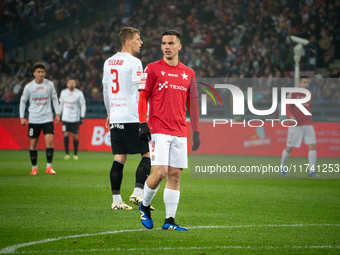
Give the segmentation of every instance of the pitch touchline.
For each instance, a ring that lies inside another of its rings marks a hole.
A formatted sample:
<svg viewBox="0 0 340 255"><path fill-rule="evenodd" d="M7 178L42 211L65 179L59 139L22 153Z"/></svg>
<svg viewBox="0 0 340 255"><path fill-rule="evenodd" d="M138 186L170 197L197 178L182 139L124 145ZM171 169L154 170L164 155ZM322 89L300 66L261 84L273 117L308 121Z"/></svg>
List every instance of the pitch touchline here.
<svg viewBox="0 0 340 255"><path fill-rule="evenodd" d="M155 251L176 250L187 250L210 249L282 249L280 248L289 249L340 249L340 246L332 246L328 245L320 246L309 246L305 245L307 246L206 246L198 247L194 246L190 247L170 247L148 248L130 248L126 249L122 248L100 249L90 249L84 250L86 249L68 250L56 251L52 250L44 251L30 251L24 252L26 251L18 252L22 254L29 253L63 253L82 252L86 252L117 251L139 251L146 250L150 251L151 250Z"/></svg>
<svg viewBox="0 0 340 255"><path fill-rule="evenodd" d="M11 254L16 253L17 249L33 245L56 241L66 239L94 236L110 234L124 233L129 232L136 232L145 231L148 229L131 229L129 230L122 230L102 232L98 233L74 235L55 238L51 238L25 243L20 244L6 247L0 250L0 254ZM288 224L280 225L275 225L270 224L266 225L257 225L223 226L199 226L189 227L189 229L220 228L239 228L260 227L296 227L319 226L340 226L340 224L296 224L286 225ZM339 248L340 246L292 246L287 248L297 247L314 248ZM206 248L209 249L216 247L226 247L225 249L229 247L245 247L241 249L247 248L262 247L264 248L266 246L256 246L252 247L248 246L211 246L211 248ZM180 247L176 248L168 247L162 248L149 248L152 249L186 249L191 247ZM269 249L278 248L285 248L281 247L267 246L269 247L273 247ZM161 228L157 228L153 230L161 230ZM30 253L24 251L20 253ZM115 250L124 250L119 248ZM134 250L132 249L125 249L128 250ZM205 248L204 246L200 248ZM81 251L80 249L76 251ZM91 249L87 251L92 251ZM53 252L58 252L57 250ZM194 248L196 249L200 247Z"/></svg>

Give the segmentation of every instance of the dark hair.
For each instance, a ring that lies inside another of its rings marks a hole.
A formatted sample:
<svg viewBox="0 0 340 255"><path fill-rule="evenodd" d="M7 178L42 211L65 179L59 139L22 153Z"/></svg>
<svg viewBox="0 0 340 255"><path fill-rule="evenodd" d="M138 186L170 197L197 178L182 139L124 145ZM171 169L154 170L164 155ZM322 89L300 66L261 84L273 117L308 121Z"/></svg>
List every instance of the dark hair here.
<svg viewBox="0 0 340 255"><path fill-rule="evenodd" d="M34 64L33 68L33 72L35 72L36 69L40 68L45 70L46 72L46 68L44 64L40 62L38 62Z"/></svg>
<svg viewBox="0 0 340 255"><path fill-rule="evenodd" d="M130 27L125 27L120 31L119 38L120 36L120 41L122 45L123 46L127 40L128 39L132 40L134 36L135 33L136 35L136 32L139 36L140 35L140 31L138 29Z"/></svg>
<svg viewBox="0 0 340 255"><path fill-rule="evenodd" d="M299 81L301 81L303 79L308 79L310 78L306 75L302 75L301 77L300 75Z"/></svg>
<svg viewBox="0 0 340 255"><path fill-rule="evenodd" d="M181 38L180 33L177 31L173 29L169 29L171 30L166 30L162 35L162 37L166 35L175 35L178 39L180 42Z"/></svg>

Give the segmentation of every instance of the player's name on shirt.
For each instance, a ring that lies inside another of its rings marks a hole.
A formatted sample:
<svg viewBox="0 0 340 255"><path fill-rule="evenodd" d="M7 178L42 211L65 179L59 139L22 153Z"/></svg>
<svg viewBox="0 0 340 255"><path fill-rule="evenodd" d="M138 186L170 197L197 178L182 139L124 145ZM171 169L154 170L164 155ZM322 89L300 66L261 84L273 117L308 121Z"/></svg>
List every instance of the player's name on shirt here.
<svg viewBox="0 0 340 255"><path fill-rule="evenodd" d="M114 59L112 60L108 60L108 64L109 66L112 65L123 65L124 61L125 60L118 59Z"/></svg>

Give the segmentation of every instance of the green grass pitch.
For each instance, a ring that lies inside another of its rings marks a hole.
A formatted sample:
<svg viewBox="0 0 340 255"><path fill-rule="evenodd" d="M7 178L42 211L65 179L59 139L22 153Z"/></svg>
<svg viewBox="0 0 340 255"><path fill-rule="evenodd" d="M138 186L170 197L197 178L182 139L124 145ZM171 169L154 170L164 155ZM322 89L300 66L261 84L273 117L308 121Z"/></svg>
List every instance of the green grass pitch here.
<svg viewBox="0 0 340 255"><path fill-rule="evenodd" d="M139 213L136 205L132 211L114 211L110 208L112 201L109 178L109 174L113 157L112 153L96 152L80 152L78 161L72 160L63 160L63 151L56 151L53 160L53 167L57 174L53 176L45 174L46 160L44 151L38 151L38 176L30 176L31 167L28 150L22 151L13 151L1 150L0 158L0 254L162 254L329 254L340 254L340 179L280 178L190 178L189 168L183 171L181 182L181 196L176 218L178 223L189 228L189 232L169 231L161 230L165 215L163 199L164 182L151 204L157 209L152 214L155 229L147 230L140 224ZM121 193L126 203L134 188L135 172L140 156L129 156L124 169L124 175ZM280 161L280 157L219 156L234 165L257 164ZM297 164L306 164L306 158L292 158L291 161ZM339 159L318 159L318 162L328 162L339 163ZM210 160L212 156L200 155L200 159Z"/></svg>

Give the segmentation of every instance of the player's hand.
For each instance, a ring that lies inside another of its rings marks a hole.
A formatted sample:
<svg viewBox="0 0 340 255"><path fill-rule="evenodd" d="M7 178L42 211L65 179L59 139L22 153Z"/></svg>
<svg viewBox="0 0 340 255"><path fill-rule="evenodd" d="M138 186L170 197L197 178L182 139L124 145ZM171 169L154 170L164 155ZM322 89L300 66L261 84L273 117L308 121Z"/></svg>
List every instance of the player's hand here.
<svg viewBox="0 0 340 255"><path fill-rule="evenodd" d="M193 142L192 151L196 151L199 147L201 142L200 139L199 132L193 132Z"/></svg>
<svg viewBox="0 0 340 255"><path fill-rule="evenodd" d="M24 118L20 118L21 124L22 125L24 126L27 125L27 120Z"/></svg>
<svg viewBox="0 0 340 255"><path fill-rule="evenodd" d="M60 120L60 115L58 114L56 114L55 119L55 123L56 125L59 124Z"/></svg>
<svg viewBox="0 0 340 255"><path fill-rule="evenodd" d="M84 118L81 117L79 123L80 126L83 122Z"/></svg>
<svg viewBox="0 0 340 255"><path fill-rule="evenodd" d="M147 122L141 122L143 123L139 123L139 129L138 136L141 140L146 141L150 141L151 139L151 135Z"/></svg>

